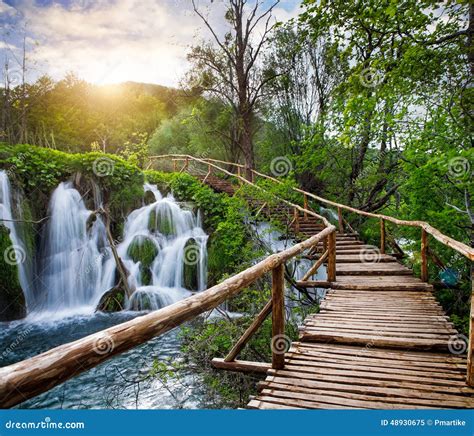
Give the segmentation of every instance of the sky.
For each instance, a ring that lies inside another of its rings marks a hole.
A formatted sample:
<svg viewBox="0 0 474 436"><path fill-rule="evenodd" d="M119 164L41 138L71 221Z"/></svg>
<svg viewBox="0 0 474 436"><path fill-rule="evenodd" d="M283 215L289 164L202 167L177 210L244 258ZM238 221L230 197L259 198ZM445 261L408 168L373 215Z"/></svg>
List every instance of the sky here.
<svg viewBox="0 0 474 436"><path fill-rule="evenodd" d="M61 79L69 72L73 72L80 78L96 84L107 84L131 81L162 84L168 86L178 86L189 67L185 58L190 46L202 40L207 40L212 37L192 10L191 0L0 0L0 59L3 66L6 58L10 59L9 69L13 84L21 80L21 47L26 28L28 82L46 73L54 79ZM223 16L225 7L223 0L198 0L199 5L220 33L225 31ZM281 0L274 13L277 21L285 21L297 15L300 10L300 0Z"/></svg>

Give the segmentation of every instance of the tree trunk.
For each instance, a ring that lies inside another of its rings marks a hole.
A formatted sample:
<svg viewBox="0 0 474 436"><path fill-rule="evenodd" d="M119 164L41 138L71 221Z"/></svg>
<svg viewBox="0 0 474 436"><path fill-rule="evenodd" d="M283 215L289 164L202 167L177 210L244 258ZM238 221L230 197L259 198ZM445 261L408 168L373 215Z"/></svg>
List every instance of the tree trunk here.
<svg viewBox="0 0 474 436"><path fill-rule="evenodd" d="M242 125L241 146L243 153L244 157L244 161L246 168L246 176L248 180L253 181L253 174L252 172L255 168L255 159L253 145L253 139L251 121L251 114L245 113L242 117Z"/></svg>

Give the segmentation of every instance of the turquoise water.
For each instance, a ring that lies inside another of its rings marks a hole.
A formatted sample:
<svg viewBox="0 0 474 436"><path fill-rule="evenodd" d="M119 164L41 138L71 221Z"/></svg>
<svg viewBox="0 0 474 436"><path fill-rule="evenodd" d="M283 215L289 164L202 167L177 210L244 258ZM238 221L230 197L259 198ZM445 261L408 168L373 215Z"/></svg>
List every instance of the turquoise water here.
<svg viewBox="0 0 474 436"><path fill-rule="evenodd" d="M19 408L125 408L129 409L172 408L198 408L203 407L201 400L205 395L200 378L190 372L180 373L180 377L163 384L159 379L148 377L154 359L163 360L170 358L177 363L180 358L180 340L178 336L179 328L160 336L123 354L112 358L102 364L67 381L51 390L21 404ZM76 316L52 321L44 320L29 321L25 320L9 323L0 323L0 366L5 366L25 359L65 343L73 341L98 331L131 319L139 315L133 312L123 312L110 314L99 313L92 315Z"/></svg>

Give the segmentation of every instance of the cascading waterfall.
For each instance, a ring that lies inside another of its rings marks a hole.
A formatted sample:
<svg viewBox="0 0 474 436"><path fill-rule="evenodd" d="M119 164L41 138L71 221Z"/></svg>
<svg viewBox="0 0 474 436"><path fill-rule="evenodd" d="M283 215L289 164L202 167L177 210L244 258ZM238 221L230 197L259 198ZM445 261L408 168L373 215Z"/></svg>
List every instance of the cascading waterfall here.
<svg viewBox="0 0 474 436"><path fill-rule="evenodd" d="M132 212L125 223L124 240L118 247L118 253L130 273L129 282L130 286L137 289L128 304L129 308L140 310L145 309L156 309L172 303L189 295L190 291L200 291L206 287L207 257L206 245L208 237L202 229L199 216L194 215L192 211L181 208L171 194L166 197L162 196L155 186L146 184L144 189L154 194L155 202Z"/></svg>
<svg viewBox="0 0 474 436"><path fill-rule="evenodd" d="M29 267L33 260L28 258L26 248L19 235L16 222L14 221L12 207L12 192L7 173L3 170L0 170L0 223L10 230L10 238L12 245L12 249L10 253L0 253L1 255L6 257L17 264L19 277L19 281L25 295L27 309L32 306L33 296L33 292L31 284L31 272Z"/></svg>
<svg viewBox="0 0 474 436"><path fill-rule="evenodd" d="M101 251L106 245L104 224L100 216L92 216L93 212L87 209L80 194L73 186L71 182L62 182L55 190L51 199L48 213L50 217L42 243L38 277L41 285L37 306L39 311L73 311L90 308L106 287L110 287L113 283L104 283L102 271ZM91 259L99 259L91 269Z"/></svg>
<svg viewBox="0 0 474 436"><path fill-rule="evenodd" d="M53 313L61 317L81 313L93 313L103 294L117 283L116 264L107 240L105 227L102 217L87 208L80 194L70 182L61 182L53 192L48 209L49 218L40 243L40 250L37 255L35 289L32 293L32 281L23 264L19 263L20 284L26 295L29 314L49 315ZM135 291L125 307L134 310L155 310L185 297L192 292L205 289L207 280L207 251L206 246L208 237L202 229L200 215L179 206L171 194L164 198L155 186L146 184L144 189L153 193L155 201L132 212L126 220L123 241L117 245L117 252L129 273L129 287ZM12 217L11 190L7 174L0 170L0 216L4 225L9 229L12 244L24 253L25 248ZM100 202L100 195L96 194L95 198Z"/></svg>

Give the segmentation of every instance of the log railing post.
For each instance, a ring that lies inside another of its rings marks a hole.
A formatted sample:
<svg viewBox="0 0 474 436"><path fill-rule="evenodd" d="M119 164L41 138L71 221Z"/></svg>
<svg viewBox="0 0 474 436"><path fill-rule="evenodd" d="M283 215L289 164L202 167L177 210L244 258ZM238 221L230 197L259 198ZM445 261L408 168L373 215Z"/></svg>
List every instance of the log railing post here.
<svg viewBox="0 0 474 436"><path fill-rule="evenodd" d="M272 369L284 369L284 353L287 351L286 346L287 338L284 336L285 332L285 313L284 290L284 265L282 263L272 270L272 339L271 343L272 353Z"/></svg>
<svg viewBox="0 0 474 436"><path fill-rule="evenodd" d="M386 244L386 237L385 222L383 218L380 218L380 252L381 254L385 254Z"/></svg>
<svg viewBox="0 0 474 436"><path fill-rule="evenodd" d="M308 212L307 214L308 206L308 199L307 194L304 194L304 210L305 208L304 215L304 219L307 220L308 218Z"/></svg>
<svg viewBox="0 0 474 436"><path fill-rule="evenodd" d="M328 237L328 250L327 273L327 278L328 282L334 282L336 279L336 234L334 230Z"/></svg>
<svg viewBox="0 0 474 436"><path fill-rule="evenodd" d="M428 260L427 253L428 243L427 232L422 227L421 236L421 280L425 282L428 282Z"/></svg>
<svg viewBox="0 0 474 436"><path fill-rule="evenodd" d="M177 161L174 159L172 160L173 164L173 172L176 172L177 170Z"/></svg>
<svg viewBox="0 0 474 436"><path fill-rule="evenodd" d="M471 265L471 294L470 311L469 334L468 352L467 359L467 384L472 387L474 386L474 270Z"/></svg>
<svg viewBox="0 0 474 436"><path fill-rule="evenodd" d="M338 223L339 231L340 233L344 233L344 224L343 219L342 210L339 206L338 209Z"/></svg>
<svg viewBox="0 0 474 436"><path fill-rule="evenodd" d="M299 210L295 207L293 210L294 215L295 233L296 234L298 234L300 230L299 214Z"/></svg>

